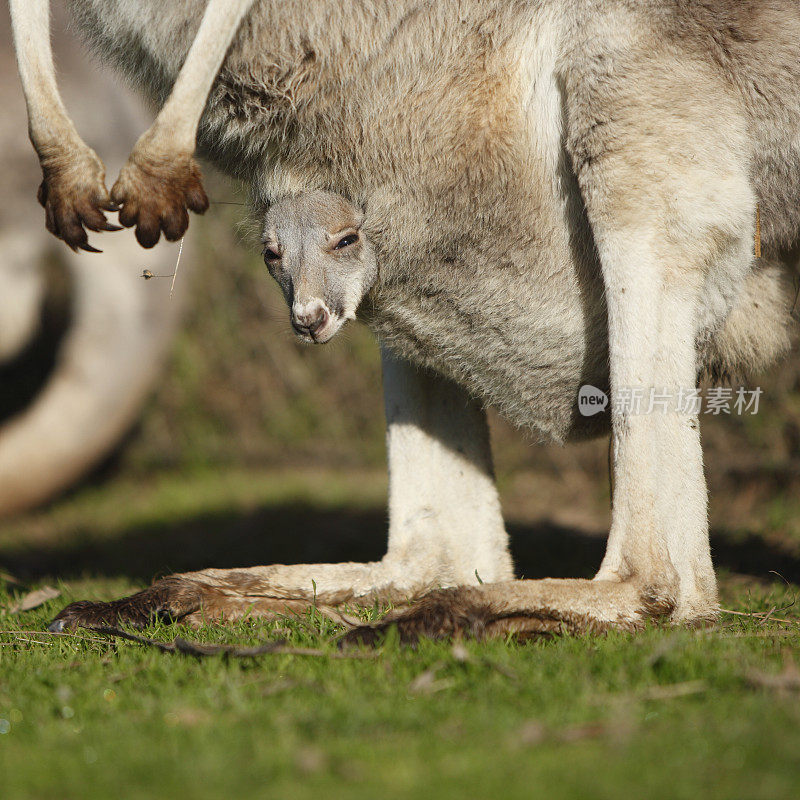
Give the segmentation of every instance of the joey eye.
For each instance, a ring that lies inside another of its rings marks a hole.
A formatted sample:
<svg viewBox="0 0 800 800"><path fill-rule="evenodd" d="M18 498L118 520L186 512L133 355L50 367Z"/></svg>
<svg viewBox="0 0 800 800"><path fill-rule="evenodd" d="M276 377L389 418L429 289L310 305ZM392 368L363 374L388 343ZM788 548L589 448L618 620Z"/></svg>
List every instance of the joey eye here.
<svg viewBox="0 0 800 800"><path fill-rule="evenodd" d="M358 242L360 237L358 233L352 233L346 235L337 242L333 249L336 250L341 250L346 248Z"/></svg>
<svg viewBox="0 0 800 800"><path fill-rule="evenodd" d="M281 259L281 254L274 249L270 247L265 247L263 251L263 255L265 262L269 263L273 263Z"/></svg>

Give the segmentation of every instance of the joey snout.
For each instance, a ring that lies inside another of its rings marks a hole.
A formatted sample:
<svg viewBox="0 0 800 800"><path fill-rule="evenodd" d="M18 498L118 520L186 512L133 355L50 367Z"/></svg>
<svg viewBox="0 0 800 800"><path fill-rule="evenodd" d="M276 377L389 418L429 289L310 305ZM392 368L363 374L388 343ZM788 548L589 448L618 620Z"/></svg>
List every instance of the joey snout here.
<svg viewBox="0 0 800 800"><path fill-rule="evenodd" d="M291 323L296 333L304 339L318 343L326 342L334 333L331 313L324 301L318 298L314 298L305 302L294 302L291 309Z"/></svg>
<svg viewBox="0 0 800 800"><path fill-rule="evenodd" d="M264 259L270 273L279 285L290 309L291 323L296 334L306 342L321 343L329 341L347 321L355 319L359 305L378 277L374 249L362 230L364 215L360 209L341 196L321 190L310 190L293 195L289 195L271 205L265 216L262 238Z"/></svg>

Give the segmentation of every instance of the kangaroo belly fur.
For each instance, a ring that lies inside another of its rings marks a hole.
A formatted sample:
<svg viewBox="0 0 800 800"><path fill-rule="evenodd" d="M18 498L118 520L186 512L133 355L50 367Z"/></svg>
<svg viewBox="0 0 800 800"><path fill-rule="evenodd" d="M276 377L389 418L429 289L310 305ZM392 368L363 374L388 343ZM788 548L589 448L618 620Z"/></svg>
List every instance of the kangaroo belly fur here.
<svg viewBox="0 0 800 800"><path fill-rule="evenodd" d="M577 414L577 393L584 383L608 389L607 323L601 272L570 157L565 150L564 75L581 67L569 54L590 30L594 62L643 51L662 77L680 65L693 102L704 108L708 85L728 99L719 125L743 125L749 149L730 158L746 158L762 211L765 259L753 263L741 285L725 288L736 299L718 311L709 280L709 325L699 347L698 369L720 374L760 369L787 349L794 292L790 253L800 227L800 6L789 0L692 4L669 0L528 0L455 0L342 4L336 0L261 0L243 24L209 100L199 136L200 151L222 169L250 184L257 208L288 192L314 187L339 192L366 210L365 229L378 255L379 281L359 312L384 342L412 361L453 378L519 426L560 441L596 434L609 415L586 419ZM91 47L126 74L156 105L164 102L196 31L204 3L198 0L71 0L73 15ZM646 139L651 120L637 120ZM617 41L619 28L631 41Z"/></svg>

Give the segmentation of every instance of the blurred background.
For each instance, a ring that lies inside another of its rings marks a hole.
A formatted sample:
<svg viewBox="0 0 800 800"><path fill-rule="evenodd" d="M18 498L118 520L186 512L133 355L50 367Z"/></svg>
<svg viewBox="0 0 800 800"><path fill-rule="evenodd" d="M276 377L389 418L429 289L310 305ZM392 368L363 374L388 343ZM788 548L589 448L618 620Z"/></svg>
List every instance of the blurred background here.
<svg viewBox="0 0 800 800"><path fill-rule="evenodd" d="M168 276L175 268L178 246L161 243L153 252L139 249L131 232L91 236L104 255L74 255L45 231L43 212L34 199L41 174L28 138L5 9L0 28L0 391L0 570L5 580L24 582L49 576L72 580L101 576L107 583L86 585L89 595L141 583L172 570L311 560L380 558L385 544L385 451L378 347L367 330L353 326L324 348L303 347L292 336L284 303L245 231L244 190L205 167L212 207L203 218L193 217L171 301L169 279L143 281L142 270ZM704 434L711 494L715 560L729 582L777 580L772 571L800 583L800 364L796 353L770 376L754 376L749 384L764 387L758 416L706 418ZM491 415L497 472L520 575L591 575L601 559L609 516L607 440L562 448L532 442ZM107 163L108 185L150 117L115 76L93 66L57 14L55 38L61 88L80 133Z"/></svg>

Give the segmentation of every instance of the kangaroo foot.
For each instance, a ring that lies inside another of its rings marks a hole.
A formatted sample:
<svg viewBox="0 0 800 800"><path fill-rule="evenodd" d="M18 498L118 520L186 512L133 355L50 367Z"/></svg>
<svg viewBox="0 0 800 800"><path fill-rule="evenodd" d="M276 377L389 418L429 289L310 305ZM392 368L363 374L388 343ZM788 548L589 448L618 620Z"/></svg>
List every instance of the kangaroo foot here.
<svg viewBox="0 0 800 800"><path fill-rule="evenodd" d="M312 590L292 589L280 589L259 578L253 578L249 570L212 570L204 572L170 576L157 581L145 590L111 602L80 601L71 604L62 610L48 627L50 631L59 632L80 627L95 628L106 626L126 625L141 628L155 620L162 619L197 626L213 621L232 621L247 616L267 618L281 615L304 612L317 601L343 602L350 597L342 593L316 598Z"/></svg>
<svg viewBox="0 0 800 800"><path fill-rule="evenodd" d="M94 628L124 624L141 628L158 618L180 621L200 609L203 587L192 582L170 577L158 581L146 589L132 595L110 602L79 601L71 604L62 610L47 628L52 632L60 632L81 627Z"/></svg>
<svg viewBox="0 0 800 800"><path fill-rule="evenodd" d="M667 617L673 608L671 600L653 596L631 584L580 580L543 580L539 581L521 581L439 590L429 593L409 609L392 613L376 624L357 627L342 638L343 645L358 644L375 645L390 628L397 628L401 644L415 644L420 638L443 639L469 637L478 639L502 637L510 634L522 639L565 633L601 633L611 630L635 631L642 627L647 619Z"/></svg>

